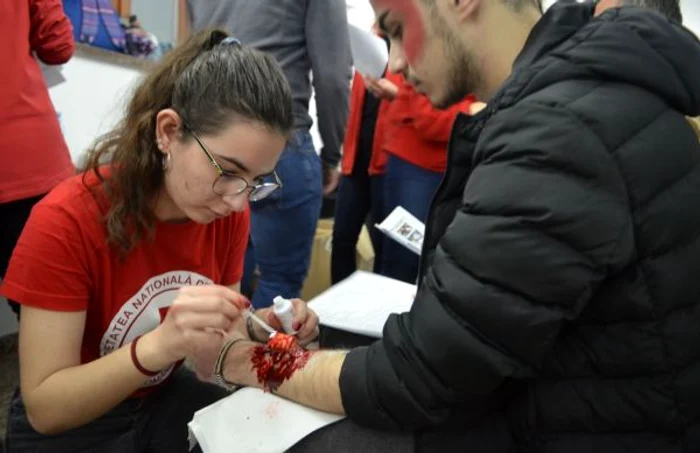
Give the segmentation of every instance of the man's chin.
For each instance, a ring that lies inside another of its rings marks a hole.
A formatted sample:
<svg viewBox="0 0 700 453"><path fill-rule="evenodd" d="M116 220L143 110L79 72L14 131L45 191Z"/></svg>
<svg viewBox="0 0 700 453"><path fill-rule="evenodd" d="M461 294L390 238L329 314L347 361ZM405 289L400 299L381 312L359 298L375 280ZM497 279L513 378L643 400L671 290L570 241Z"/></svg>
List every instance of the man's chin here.
<svg viewBox="0 0 700 453"><path fill-rule="evenodd" d="M450 101L446 96L437 94L426 94L431 103L433 107L439 110L445 110L455 103Z"/></svg>
<svg viewBox="0 0 700 453"><path fill-rule="evenodd" d="M429 100L432 106L437 109L442 110L446 109L455 104L461 101L461 100L454 101L454 96L450 96L449 93L442 93L432 90L425 89L425 85L421 83L414 83L413 86L416 93L426 96Z"/></svg>

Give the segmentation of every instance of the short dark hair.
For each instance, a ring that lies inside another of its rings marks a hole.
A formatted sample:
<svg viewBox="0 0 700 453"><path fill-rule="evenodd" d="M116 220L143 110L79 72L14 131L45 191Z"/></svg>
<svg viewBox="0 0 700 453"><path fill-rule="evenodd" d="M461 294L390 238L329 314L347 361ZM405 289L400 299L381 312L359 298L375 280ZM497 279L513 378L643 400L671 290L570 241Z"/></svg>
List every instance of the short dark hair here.
<svg viewBox="0 0 700 453"><path fill-rule="evenodd" d="M543 10L543 5L542 0L500 0L504 3L510 8L515 11L519 11L525 6L535 6L541 13ZM435 6L435 0L421 0L425 5L431 8Z"/></svg>
<svg viewBox="0 0 700 453"><path fill-rule="evenodd" d="M520 11L523 7L528 6L534 6L538 9L541 13L543 10L542 0L502 0L507 6L516 11Z"/></svg>
<svg viewBox="0 0 700 453"><path fill-rule="evenodd" d="M680 5L680 0L622 0L620 4L622 6L634 6L651 9L665 16L669 19L678 23L682 23L683 21Z"/></svg>

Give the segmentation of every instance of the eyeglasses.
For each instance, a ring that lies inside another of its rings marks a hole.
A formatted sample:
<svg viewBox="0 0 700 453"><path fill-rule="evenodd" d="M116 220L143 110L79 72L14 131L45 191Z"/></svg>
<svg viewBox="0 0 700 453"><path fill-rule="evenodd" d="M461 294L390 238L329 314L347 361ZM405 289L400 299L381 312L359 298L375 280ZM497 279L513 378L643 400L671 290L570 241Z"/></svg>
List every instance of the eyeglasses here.
<svg viewBox="0 0 700 453"><path fill-rule="evenodd" d="M282 183L275 171L273 171L274 182L263 182L255 184L250 184L243 178L235 174L225 171L217 162L211 153L198 136L198 135L188 128L184 129L190 133L197 142L210 161L212 166L216 169L218 176L212 186L213 192L221 196L236 196L250 190L248 196L251 201L258 201L267 197L277 190L282 187Z"/></svg>

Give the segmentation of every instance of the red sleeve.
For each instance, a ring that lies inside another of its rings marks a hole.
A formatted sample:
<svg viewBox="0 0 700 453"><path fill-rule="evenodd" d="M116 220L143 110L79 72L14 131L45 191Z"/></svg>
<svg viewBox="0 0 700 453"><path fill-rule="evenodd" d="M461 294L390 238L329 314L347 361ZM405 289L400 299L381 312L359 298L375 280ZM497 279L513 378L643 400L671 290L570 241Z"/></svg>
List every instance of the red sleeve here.
<svg viewBox="0 0 700 453"><path fill-rule="evenodd" d="M34 208L15 248L0 291L7 298L25 305L56 311L82 311L87 309L92 284L88 268L87 253L80 224L57 206L39 205Z"/></svg>
<svg viewBox="0 0 700 453"><path fill-rule="evenodd" d="M222 285L229 286L238 283L242 280L245 254L248 245L250 225L250 211L248 207L244 212L236 214L233 224L233 228L229 250L222 275Z"/></svg>
<svg viewBox="0 0 700 453"><path fill-rule="evenodd" d="M412 104L414 115L414 122L416 130L428 141L443 142L448 142L458 113L465 113L469 112L469 107L474 100L470 98L445 110L439 110L433 107L427 97L416 94Z"/></svg>
<svg viewBox="0 0 700 453"><path fill-rule="evenodd" d="M444 110L434 108L427 97L416 92L409 86L405 84L400 87L398 97L402 98L406 107L404 112L405 120L410 118L416 130L425 140L435 142L448 142L450 137L455 120L459 112L468 113L469 107L474 101L473 97L468 97L463 101Z"/></svg>
<svg viewBox="0 0 700 453"><path fill-rule="evenodd" d="M62 64L67 62L73 55L75 48L72 25L64 12L61 0L29 0L31 29L30 30L30 44L32 49L45 64Z"/></svg>

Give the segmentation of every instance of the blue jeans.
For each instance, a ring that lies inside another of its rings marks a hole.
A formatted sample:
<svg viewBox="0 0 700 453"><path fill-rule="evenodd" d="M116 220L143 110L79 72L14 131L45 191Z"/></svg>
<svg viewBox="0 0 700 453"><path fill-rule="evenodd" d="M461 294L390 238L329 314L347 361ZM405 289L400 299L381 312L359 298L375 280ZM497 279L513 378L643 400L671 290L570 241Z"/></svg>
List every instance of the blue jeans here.
<svg viewBox="0 0 700 453"><path fill-rule="evenodd" d="M251 228L249 249L246 258L243 287L249 287L256 264L260 272L257 288L251 300L255 308L270 307L275 296L281 295L286 298L295 298L299 296L308 272L312 247L322 202L322 164L314 148L311 135L308 131L298 131L283 152L276 169L283 186L269 197L258 202L251 202Z"/></svg>
<svg viewBox="0 0 700 453"><path fill-rule="evenodd" d="M385 219L397 206L401 206L425 224L433 197L443 177L443 173L427 170L406 161L396 156L390 155L387 163L384 188ZM383 275L410 283L416 283L419 263L419 256L402 245L386 236L383 240L381 272Z"/></svg>
<svg viewBox="0 0 700 453"><path fill-rule="evenodd" d="M375 252L374 272L379 273L382 253L382 233L376 229L373 225L383 220L383 187L384 175L369 176L365 167L362 171L354 171L352 175L341 178L337 195L336 209L333 233L331 263L331 280L333 284L338 283L352 274L356 269L356 245L364 223L368 220L371 241Z"/></svg>

